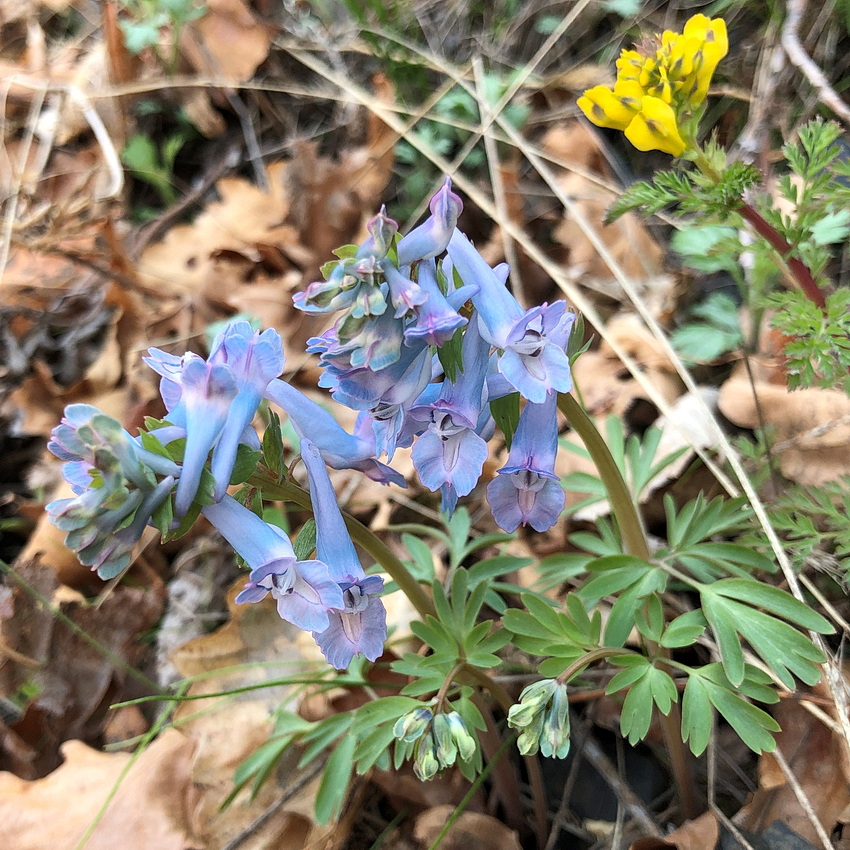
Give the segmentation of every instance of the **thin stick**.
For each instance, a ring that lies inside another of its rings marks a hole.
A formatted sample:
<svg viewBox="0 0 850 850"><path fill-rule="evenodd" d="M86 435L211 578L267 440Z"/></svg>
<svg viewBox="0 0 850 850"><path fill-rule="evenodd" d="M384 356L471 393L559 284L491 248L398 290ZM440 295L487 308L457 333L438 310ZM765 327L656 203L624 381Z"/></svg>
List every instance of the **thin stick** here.
<svg viewBox="0 0 850 850"><path fill-rule="evenodd" d="M820 820L815 813L810 800L791 770L789 765L779 747L771 753L785 776L787 782L798 802L808 818L825 850L833 850L833 845Z"/></svg>
<svg viewBox="0 0 850 850"><path fill-rule="evenodd" d="M786 0L786 17L781 34L781 44L789 59L803 74L816 91L820 100L847 124L850 125L850 110L834 90L821 70L810 57L801 44L799 36L799 30L804 11L804 0Z"/></svg>

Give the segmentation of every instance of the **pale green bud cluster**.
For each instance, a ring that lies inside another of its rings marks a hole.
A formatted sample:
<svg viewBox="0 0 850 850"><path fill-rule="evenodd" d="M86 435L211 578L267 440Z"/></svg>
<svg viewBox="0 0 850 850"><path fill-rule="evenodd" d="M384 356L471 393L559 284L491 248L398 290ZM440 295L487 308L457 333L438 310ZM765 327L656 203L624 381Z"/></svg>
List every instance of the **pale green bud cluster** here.
<svg viewBox="0 0 850 850"><path fill-rule="evenodd" d="M565 758L570 748L570 728L567 686L553 679L546 679L534 683L525 688L520 696L520 701L510 709L508 716L508 725L512 728L521 730L517 743L520 753L524 755L532 755L538 752L547 757Z"/></svg>
<svg viewBox="0 0 850 850"><path fill-rule="evenodd" d="M419 708L398 719L394 728L395 737L407 743L415 742L414 751L414 772L421 781L432 779L437 773L455 764L459 756L462 761L469 761L475 753L477 740L470 734L462 717L455 711L433 714L429 709Z"/></svg>

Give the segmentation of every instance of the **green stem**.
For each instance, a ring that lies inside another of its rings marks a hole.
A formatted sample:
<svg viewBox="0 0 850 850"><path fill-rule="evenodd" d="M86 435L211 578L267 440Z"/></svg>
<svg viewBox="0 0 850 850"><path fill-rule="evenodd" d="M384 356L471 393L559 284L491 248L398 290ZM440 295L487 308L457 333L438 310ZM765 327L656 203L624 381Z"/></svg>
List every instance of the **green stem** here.
<svg viewBox="0 0 850 850"><path fill-rule="evenodd" d="M793 247L776 228L772 225L750 204L742 199L737 211L756 233L768 242L787 265L789 271L807 297L822 310L826 309L825 297L810 270L800 258L791 256ZM714 169L705 153L693 142L694 152L693 161L701 172L716 183L720 183L721 175Z"/></svg>
<svg viewBox="0 0 850 850"><path fill-rule="evenodd" d="M607 493L612 512L616 519L621 533L626 553L649 561L650 553L642 521L628 487L607 445L593 422L578 402L570 394L559 394L558 407L567 418L571 426L582 440L598 471Z"/></svg>
<svg viewBox="0 0 850 850"><path fill-rule="evenodd" d="M571 664L557 677L557 681L561 684L567 684L576 674L589 665L605 658L617 655L624 655L639 654L622 647L617 648L607 647L600 647L587 653L579 658Z"/></svg>
<svg viewBox="0 0 850 850"><path fill-rule="evenodd" d="M344 518L353 541L364 549L375 561L379 563L397 584L422 617L436 614L433 602L418 582L413 578L404 564L377 535L357 519L343 511ZM278 482L272 474L258 470L251 477L248 483L261 488L264 496L293 503L307 510L313 510L309 493L299 486L290 482Z"/></svg>
<svg viewBox="0 0 850 850"><path fill-rule="evenodd" d="M607 445L593 422L578 402L570 394L560 394L557 405L582 440L598 471L607 493L610 506L619 527L626 553L647 561L652 559L642 521L635 502L617 465ZM681 738L681 717L678 705L674 705L668 714L659 717L683 814L688 820L699 814L700 808L695 792L695 784L691 757ZM654 642L646 641L646 654L660 659L666 653Z"/></svg>

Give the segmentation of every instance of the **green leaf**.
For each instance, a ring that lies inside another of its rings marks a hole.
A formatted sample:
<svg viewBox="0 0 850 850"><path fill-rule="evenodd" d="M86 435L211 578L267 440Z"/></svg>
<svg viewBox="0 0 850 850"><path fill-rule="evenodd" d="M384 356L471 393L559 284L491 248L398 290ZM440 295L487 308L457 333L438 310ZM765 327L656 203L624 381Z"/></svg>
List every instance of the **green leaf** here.
<svg viewBox="0 0 850 850"><path fill-rule="evenodd" d="M293 543L293 549L297 560L308 560L311 554L315 551L317 530L316 523L314 518L309 518L303 525Z"/></svg>
<svg viewBox="0 0 850 850"><path fill-rule="evenodd" d="M366 729L376 725L396 720L401 716L423 705L420 701L401 696L390 696L377 699L362 705L356 712L355 729Z"/></svg>
<svg viewBox="0 0 850 850"><path fill-rule="evenodd" d="M458 329L450 339L437 349L438 358L447 378L452 382L456 382L458 372L463 372L462 359L462 329Z"/></svg>
<svg viewBox="0 0 850 850"><path fill-rule="evenodd" d="M681 615L669 623L663 633L659 642L664 648L677 648L693 645L705 630L707 622L700 608Z"/></svg>
<svg viewBox="0 0 850 850"><path fill-rule="evenodd" d="M468 570L469 588L471 590L481 583L521 569L532 564L533 559L506 555L501 555L479 561Z"/></svg>
<svg viewBox="0 0 850 850"><path fill-rule="evenodd" d="M713 632L717 643L725 673L734 687L740 685L744 677L744 663L742 647L738 636L735 612L731 610L726 601L712 593L709 586L702 586L701 591L702 609L706 619Z"/></svg>
<svg viewBox="0 0 850 850"><path fill-rule="evenodd" d="M777 722L768 714L727 689L703 678L708 697L712 704L727 721L747 746L757 753L773 751L777 745L771 733L781 731Z"/></svg>
<svg viewBox="0 0 850 850"><path fill-rule="evenodd" d="M277 477L278 482L282 481L286 471L283 452L283 445L280 419L274 411L269 411L269 422L264 433L262 442L264 463Z"/></svg>
<svg viewBox="0 0 850 850"><path fill-rule="evenodd" d="M372 768L381 757L388 753L392 744L395 740L392 723L385 723L380 725L358 742L355 754L356 768L358 775L362 775Z"/></svg>
<svg viewBox="0 0 850 850"><path fill-rule="evenodd" d="M688 743L691 750L695 756L700 756L705 750L709 741L713 725L713 713L706 683L699 675L691 674L689 678L684 691L682 703L682 740Z"/></svg>
<svg viewBox="0 0 850 850"><path fill-rule="evenodd" d="M659 642L664 628L664 616L661 601L657 593L652 593L644 598L644 607L636 610L635 623L640 634L652 641Z"/></svg>
<svg viewBox="0 0 850 850"><path fill-rule="evenodd" d="M353 758L357 741L355 736L349 735L343 737L335 746L325 768L316 798L315 809L316 820L320 824L326 824L331 820L337 818L342 808L345 798L354 763Z"/></svg>
<svg viewBox="0 0 850 850"><path fill-rule="evenodd" d="M490 401L490 410L494 420L504 436L507 449L511 448L513 436L519 423L520 411L520 394L516 392Z"/></svg>
<svg viewBox="0 0 850 850"><path fill-rule="evenodd" d="M850 233L850 210L842 209L824 215L815 223L811 226L810 230L812 239L816 244L821 246L845 241Z"/></svg>
<svg viewBox="0 0 850 850"><path fill-rule="evenodd" d="M757 605L803 627L822 634L831 634L835 632L834 628L824 617L789 593L779 588L749 579L726 579L712 584L712 591L728 598L740 600L750 605Z"/></svg>

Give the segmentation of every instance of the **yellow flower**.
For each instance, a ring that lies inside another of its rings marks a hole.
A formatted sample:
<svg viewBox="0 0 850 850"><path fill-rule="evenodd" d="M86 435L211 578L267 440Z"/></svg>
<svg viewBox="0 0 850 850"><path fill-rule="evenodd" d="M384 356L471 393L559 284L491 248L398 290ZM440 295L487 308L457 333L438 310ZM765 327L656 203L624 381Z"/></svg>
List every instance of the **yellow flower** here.
<svg viewBox="0 0 850 850"><path fill-rule="evenodd" d="M626 137L637 149L642 151L659 150L678 157L684 152L686 145L679 132L675 113L672 107L659 98L647 96L642 99L641 108L625 130Z"/></svg>
<svg viewBox="0 0 850 850"><path fill-rule="evenodd" d="M682 33L667 31L655 37L654 44L643 43L639 50L623 50L617 62L617 81L614 87L597 86L585 92L577 103L589 120L599 126L623 130L630 141L640 150L661 150L679 157L686 148L681 128L688 127L706 97L714 70L729 48L725 21L698 14L688 20Z"/></svg>
<svg viewBox="0 0 850 850"><path fill-rule="evenodd" d="M700 14L694 16L686 23L683 35L689 39L694 39L699 45L693 56L695 83L690 99L692 104L699 105L705 98L714 72L719 62L728 53L728 37L724 20L719 18L712 20Z"/></svg>
<svg viewBox="0 0 850 850"><path fill-rule="evenodd" d="M609 87L600 85L586 91L583 96L578 99L577 104L591 122L598 126L621 130L625 130L637 112L640 108L642 94L640 90L636 98L626 95L618 96L617 86L613 92Z"/></svg>

